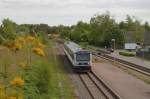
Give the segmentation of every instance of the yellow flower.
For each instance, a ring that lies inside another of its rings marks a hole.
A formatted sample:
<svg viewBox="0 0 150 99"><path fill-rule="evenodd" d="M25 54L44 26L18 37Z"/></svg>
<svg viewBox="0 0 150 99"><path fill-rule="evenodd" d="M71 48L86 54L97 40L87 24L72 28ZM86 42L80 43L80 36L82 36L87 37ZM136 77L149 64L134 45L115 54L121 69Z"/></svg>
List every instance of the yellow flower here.
<svg viewBox="0 0 150 99"><path fill-rule="evenodd" d="M22 44L23 45L25 45L25 38L21 37L19 37L16 41Z"/></svg>
<svg viewBox="0 0 150 99"><path fill-rule="evenodd" d="M13 44L14 46L13 42L8 42L3 45L9 49L13 48Z"/></svg>
<svg viewBox="0 0 150 99"><path fill-rule="evenodd" d="M26 38L26 42L29 43L33 42L35 39L35 38L31 36L27 36Z"/></svg>
<svg viewBox="0 0 150 99"><path fill-rule="evenodd" d="M22 68L25 68L26 66L26 64L22 62L20 62L18 66Z"/></svg>
<svg viewBox="0 0 150 99"><path fill-rule="evenodd" d="M24 79L23 81L21 77L17 77L9 83L13 86L23 86L24 84Z"/></svg>
<svg viewBox="0 0 150 99"><path fill-rule="evenodd" d="M13 47L14 47L15 50L19 50L23 48L21 47L23 47L21 43L17 42L15 42Z"/></svg>
<svg viewBox="0 0 150 99"><path fill-rule="evenodd" d="M45 48L47 46L45 45L40 42L38 42L38 46L41 48Z"/></svg>
<svg viewBox="0 0 150 99"><path fill-rule="evenodd" d="M40 56L45 56L45 54L42 48L34 48L33 51L34 53Z"/></svg>

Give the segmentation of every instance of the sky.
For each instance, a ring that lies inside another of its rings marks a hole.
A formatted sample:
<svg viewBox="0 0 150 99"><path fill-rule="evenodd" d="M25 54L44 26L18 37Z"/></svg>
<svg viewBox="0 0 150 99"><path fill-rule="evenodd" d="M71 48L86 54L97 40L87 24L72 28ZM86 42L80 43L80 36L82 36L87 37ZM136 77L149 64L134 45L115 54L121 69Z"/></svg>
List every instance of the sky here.
<svg viewBox="0 0 150 99"><path fill-rule="evenodd" d="M96 14L102 14L106 12L107 11L109 11L112 16L118 21L125 20L126 15L128 14L135 17L142 22L146 21L150 22L150 0L0 0L0 21L1 21L5 18L9 18L19 24L27 23L29 24L34 23L32 24L45 23L51 25L60 25L58 24L71 25L75 24L79 21L82 20L86 22L89 22L90 18L94 16Z"/></svg>

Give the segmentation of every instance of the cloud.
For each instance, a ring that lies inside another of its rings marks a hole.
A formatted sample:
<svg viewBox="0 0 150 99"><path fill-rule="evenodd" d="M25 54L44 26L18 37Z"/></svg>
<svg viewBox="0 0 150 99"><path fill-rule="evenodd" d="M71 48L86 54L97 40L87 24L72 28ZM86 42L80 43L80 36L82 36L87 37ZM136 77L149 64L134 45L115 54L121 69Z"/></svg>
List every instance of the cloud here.
<svg viewBox="0 0 150 99"><path fill-rule="evenodd" d="M124 19L127 14L136 16L140 19L144 20L148 20L150 22L149 16L150 18L150 11L149 13L150 8L149 3L150 5L150 0L0 0L0 20L2 20L4 18L8 17L15 21L19 23L47 23L51 25L65 24L68 25L74 24L79 20L89 21L90 17L97 13L104 13L105 11L109 11L117 20L121 20Z"/></svg>

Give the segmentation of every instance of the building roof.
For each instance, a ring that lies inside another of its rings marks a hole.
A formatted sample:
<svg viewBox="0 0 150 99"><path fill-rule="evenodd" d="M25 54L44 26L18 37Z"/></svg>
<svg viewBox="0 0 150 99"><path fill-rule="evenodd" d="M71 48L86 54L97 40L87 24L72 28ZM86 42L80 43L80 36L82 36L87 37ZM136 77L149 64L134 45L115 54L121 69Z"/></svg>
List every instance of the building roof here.
<svg viewBox="0 0 150 99"><path fill-rule="evenodd" d="M150 45L150 31L146 31L144 34L144 44L146 45Z"/></svg>

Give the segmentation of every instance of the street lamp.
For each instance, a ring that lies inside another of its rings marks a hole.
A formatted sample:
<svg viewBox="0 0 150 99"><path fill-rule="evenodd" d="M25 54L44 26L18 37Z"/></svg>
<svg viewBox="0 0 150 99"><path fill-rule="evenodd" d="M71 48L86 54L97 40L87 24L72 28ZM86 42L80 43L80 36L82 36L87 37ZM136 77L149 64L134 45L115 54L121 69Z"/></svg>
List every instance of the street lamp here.
<svg viewBox="0 0 150 99"><path fill-rule="evenodd" d="M110 40L113 42L113 48L115 52L115 39Z"/></svg>
<svg viewBox="0 0 150 99"><path fill-rule="evenodd" d="M145 52L144 47L144 43L142 43L142 55L143 59L142 57L143 61L144 63L144 54Z"/></svg>
<svg viewBox="0 0 150 99"><path fill-rule="evenodd" d="M115 53L115 39L110 40L113 42L113 49ZM115 63L115 54L114 56L114 65Z"/></svg>

